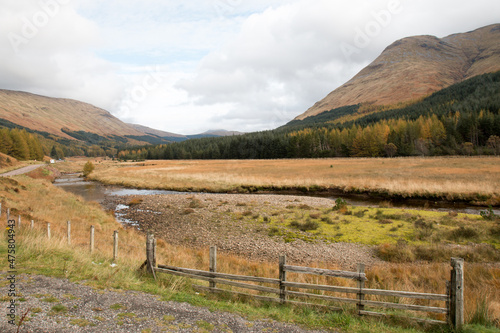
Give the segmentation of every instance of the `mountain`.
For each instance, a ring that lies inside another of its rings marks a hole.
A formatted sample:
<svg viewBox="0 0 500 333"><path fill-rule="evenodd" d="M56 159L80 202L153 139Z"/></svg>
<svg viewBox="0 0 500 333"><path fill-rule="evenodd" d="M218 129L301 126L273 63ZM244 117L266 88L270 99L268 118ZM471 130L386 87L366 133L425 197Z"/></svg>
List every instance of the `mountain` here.
<svg viewBox="0 0 500 333"><path fill-rule="evenodd" d="M132 124L128 123L127 125L144 134L156 136L162 138L169 140L172 138L175 139L181 139L183 138L188 139L185 135L168 132L163 131L155 129L145 126L137 124ZM173 140L171 141L175 141L177 140Z"/></svg>
<svg viewBox="0 0 500 333"><path fill-rule="evenodd" d="M189 135L185 135L168 132L163 131L150 128L146 126L134 124L127 124L137 130L145 134L159 137L169 141L180 142L191 139L211 137L221 137L226 136L241 135L245 133L235 131L230 131L221 129L219 130L210 130L200 134Z"/></svg>
<svg viewBox="0 0 500 333"><path fill-rule="evenodd" d="M219 130L210 130L201 134L202 135L206 135L225 136L229 136L242 135L246 133L235 131L230 131L222 129L217 129Z"/></svg>
<svg viewBox="0 0 500 333"><path fill-rule="evenodd" d="M475 76L500 70L500 24L494 24L470 32L455 34L442 38L438 38L434 36L417 36L405 38L397 41L386 48L381 55L345 84L333 91L320 101L316 103L304 113L296 117L295 120L302 120L334 109L357 104L392 105L417 100L432 93Z"/></svg>
<svg viewBox="0 0 500 333"><path fill-rule="evenodd" d="M112 135L121 136L131 135L132 136L142 136L143 134L119 120L107 111L86 103L70 99L52 98L19 91L0 90L0 118L29 129L45 132L64 138L73 139L68 133L81 131L93 133L102 136L108 136Z"/></svg>

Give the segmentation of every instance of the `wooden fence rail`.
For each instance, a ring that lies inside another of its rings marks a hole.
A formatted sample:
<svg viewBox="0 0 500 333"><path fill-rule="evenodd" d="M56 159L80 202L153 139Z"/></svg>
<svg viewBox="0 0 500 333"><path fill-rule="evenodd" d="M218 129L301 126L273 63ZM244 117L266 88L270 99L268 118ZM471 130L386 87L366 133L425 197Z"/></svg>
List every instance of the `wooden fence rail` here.
<svg viewBox="0 0 500 333"><path fill-rule="evenodd" d="M118 231L114 231L113 236L113 262L117 261L118 255ZM90 253L93 253L95 248L95 241L94 237L95 233L95 226L90 226L90 234L89 247ZM71 221L68 220L66 223L66 240L68 245L72 245L71 232ZM48 221L46 224L46 233L47 239L51 239L53 235L52 234L51 225ZM6 208L6 220L15 222L14 217L11 216L10 208ZM21 222L21 215L18 215L17 220L17 226L14 227L18 230L20 230L25 226ZM35 226L35 221L31 219L30 224L30 230L34 230ZM2 213L2 206L0 202L0 217Z"/></svg>
<svg viewBox="0 0 500 333"><path fill-rule="evenodd" d="M364 264L359 264L355 272L287 265L285 256L279 256L279 275L277 279L260 277L229 274L217 272L217 247L211 247L209 254L209 271L163 265L156 265L156 259L154 234L148 234L146 248L146 260L141 267L146 267L151 274L165 273L209 282L209 286L193 285L194 289L215 293L228 293L249 296L256 299L284 304L292 304L325 307L335 311L342 311L342 308L292 300L288 297L307 299L314 299L329 302L355 304L358 315L385 316L392 316L386 313L365 310L365 307L390 309L441 314L446 314L447 321L405 316L405 318L421 322L436 324L449 324L460 330L464 322L463 313L463 259L452 258L451 280L447 285L447 294L438 294L404 291L385 290L365 288L366 277ZM293 282L287 279L287 273L298 273L349 279L357 281L357 287L350 287ZM367 295L384 297L416 299L445 302L445 306L441 307L407 304L396 302L387 302L364 299ZM289 288L322 291L349 294L354 294L353 298L317 294L297 291ZM216 288L220 284L259 292L265 294L249 294L226 289ZM265 286L251 283L275 285L275 287Z"/></svg>

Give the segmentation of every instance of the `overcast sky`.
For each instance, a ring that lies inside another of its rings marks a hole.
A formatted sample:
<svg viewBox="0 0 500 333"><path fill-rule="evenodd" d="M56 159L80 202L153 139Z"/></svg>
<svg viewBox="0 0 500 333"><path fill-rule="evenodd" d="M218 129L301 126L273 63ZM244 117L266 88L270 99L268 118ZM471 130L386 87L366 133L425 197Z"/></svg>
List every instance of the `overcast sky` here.
<svg viewBox="0 0 500 333"><path fill-rule="evenodd" d="M500 0L457 1L453 0L252 0L32 0L0 0L0 89L20 90L55 97L73 98L106 109L122 120L176 133L193 134L212 129L238 130L248 132L275 128L291 120L349 79L378 56L386 46L403 37L427 34L443 37L453 33L466 32L487 25L500 22Z"/></svg>

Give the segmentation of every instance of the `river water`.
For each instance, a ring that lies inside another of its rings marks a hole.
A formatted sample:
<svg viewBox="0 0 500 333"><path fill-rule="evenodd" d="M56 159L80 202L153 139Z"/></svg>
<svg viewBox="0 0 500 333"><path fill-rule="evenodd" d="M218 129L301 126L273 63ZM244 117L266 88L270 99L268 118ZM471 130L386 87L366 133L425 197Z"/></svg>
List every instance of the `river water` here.
<svg viewBox="0 0 500 333"><path fill-rule="evenodd" d="M182 192L162 190L136 189L113 185L107 185L94 181L87 181L82 178L80 174L66 174L55 180L54 185L58 186L67 191L80 196L87 200L102 203L106 197L111 196L144 195L154 195L161 194L165 195L172 194L193 194L189 192ZM485 210L485 207L480 207L468 205L464 203L435 202L424 200L405 200L403 201L391 201L390 205L397 208L422 209L429 209L438 211L474 214L480 214L480 211ZM363 199L353 196L341 196L349 205L362 206L379 207L381 204L386 206L387 202L375 199L368 200L364 198ZM494 209L495 214L500 215L500 209ZM330 197L332 203L338 197ZM118 206L117 210L121 209Z"/></svg>

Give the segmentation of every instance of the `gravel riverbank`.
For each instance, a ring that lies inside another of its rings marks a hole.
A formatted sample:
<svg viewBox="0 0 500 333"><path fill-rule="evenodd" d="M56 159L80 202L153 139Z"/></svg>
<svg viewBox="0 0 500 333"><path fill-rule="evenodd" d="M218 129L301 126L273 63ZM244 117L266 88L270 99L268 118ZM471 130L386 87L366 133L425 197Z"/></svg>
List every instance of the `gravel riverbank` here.
<svg viewBox="0 0 500 333"><path fill-rule="evenodd" d="M357 263L364 263L368 266L380 261L375 256L374 247L350 243L332 243L321 240L313 241L306 241L299 239L287 242L280 236L270 236L270 224L265 221L279 216L280 212L287 209L305 207L305 209L325 209L333 207L333 201L326 198L280 195L214 194L202 194L188 195L180 194L178 195L162 195L110 197L102 204L109 209L115 209L118 204L120 218L137 222L140 229L153 231L160 238L170 243L197 248L216 245L219 251L237 255L252 260L278 261L279 255L286 254L289 261L296 264L309 264L315 262L323 262L334 264L343 269L353 269Z"/></svg>

